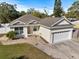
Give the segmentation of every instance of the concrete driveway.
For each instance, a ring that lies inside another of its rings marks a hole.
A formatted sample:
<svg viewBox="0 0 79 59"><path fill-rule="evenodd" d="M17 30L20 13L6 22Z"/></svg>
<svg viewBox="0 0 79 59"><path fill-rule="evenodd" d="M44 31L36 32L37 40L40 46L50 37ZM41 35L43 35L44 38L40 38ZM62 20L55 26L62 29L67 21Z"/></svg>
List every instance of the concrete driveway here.
<svg viewBox="0 0 79 59"><path fill-rule="evenodd" d="M57 44L50 44L45 42L39 37L35 38L33 36L31 40L34 40L32 41L34 42L30 41L32 45L33 45L44 52L53 57L56 59L79 59L79 43L72 40L65 41Z"/></svg>
<svg viewBox="0 0 79 59"><path fill-rule="evenodd" d="M42 39L38 37L38 38L34 40L34 38L32 38L35 43L38 43L36 46L33 42L32 45L33 45L41 50L51 56L55 58L56 59L79 59L79 43L72 40L65 41L57 44L53 44L45 43Z"/></svg>
<svg viewBox="0 0 79 59"><path fill-rule="evenodd" d="M78 43L74 41L67 41L57 44L54 45L52 51L56 53L52 53L53 56L58 58L61 59L79 59L79 43ZM57 53L58 51L58 55ZM54 50L53 51L53 49L54 49Z"/></svg>

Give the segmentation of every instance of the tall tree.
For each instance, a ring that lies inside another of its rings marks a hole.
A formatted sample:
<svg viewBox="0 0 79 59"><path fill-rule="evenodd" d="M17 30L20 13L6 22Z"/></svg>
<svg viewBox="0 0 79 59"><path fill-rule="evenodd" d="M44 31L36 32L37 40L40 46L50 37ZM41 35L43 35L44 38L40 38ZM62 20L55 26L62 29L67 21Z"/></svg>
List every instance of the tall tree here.
<svg viewBox="0 0 79 59"><path fill-rule="evenodd" d="M31 14L32 15L40 18L44 18L48 16L47 14L39 12L40 11L33 9L35 8L31 8L27 10L27 14Z"/></svg>
<svg viewBox="0 0 79 59"><path fill-rule="evenodd" d="M79 11L79 1L75 1L72 5L68 10L69 11Z"/></svg>
<svg viewBox="0 0 79 59"><path fill-rule="evenodd" d="M68 12L66 16L68 17L79 18L79 1L75 1L72 5L68 10Z"/></svg>
<svg viewBox="0 0 79 59"><path fill-rule="evenodd" d="M26 12L24 11L22 11L18 13L20 14L18 15L22 16L26 14Z"/></svg>
<svg viewBox="0 0 79 59"><path fill-rule="evenodd" d="M55 0L54 9L53 15L56 17L61 17L63 12L63 10L61 6L62 4L61 5L61 0Z"/></svg>
<svg viewBox="0 0 79 59"><path fill-rule="evenodd" d="M7 23L19 17L19 13L16 9L16 6L14 5L9 4L5 2L1 2L3 3L0 3L0 22L3 23Z"/></svg>

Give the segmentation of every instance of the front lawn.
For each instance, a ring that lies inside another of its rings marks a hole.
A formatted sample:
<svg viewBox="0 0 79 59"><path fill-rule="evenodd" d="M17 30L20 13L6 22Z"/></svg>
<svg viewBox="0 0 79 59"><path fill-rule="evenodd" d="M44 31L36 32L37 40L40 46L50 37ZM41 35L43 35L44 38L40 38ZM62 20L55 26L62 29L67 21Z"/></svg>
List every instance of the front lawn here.
<svg viewBox="0 0 79 59"><path fill-rule="evenodd" d="M30 59L51 59L51 57L49 57L49 56L38 49L32 46L33 45L25 44L18 44L14 45L4 45L6 46L0 45L0 59L11 59L12 57L16 57L24 55Z"/></svg>

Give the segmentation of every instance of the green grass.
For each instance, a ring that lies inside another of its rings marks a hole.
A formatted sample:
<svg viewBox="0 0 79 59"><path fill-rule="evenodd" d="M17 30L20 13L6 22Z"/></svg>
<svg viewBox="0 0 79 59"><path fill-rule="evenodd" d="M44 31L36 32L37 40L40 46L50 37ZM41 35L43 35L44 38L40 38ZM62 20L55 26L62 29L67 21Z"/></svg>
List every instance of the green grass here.
<svg viewBox="0 0 79 59"><path fill-rule="evenodd" d="M16 57L24 55L30 59L51 59L51 57L49 57L49 56L38 49L32 46L33 45L25 44L18 44L14 45L4 45L6 46L0 45L0 59L11 59L12 57Z"/></svg>

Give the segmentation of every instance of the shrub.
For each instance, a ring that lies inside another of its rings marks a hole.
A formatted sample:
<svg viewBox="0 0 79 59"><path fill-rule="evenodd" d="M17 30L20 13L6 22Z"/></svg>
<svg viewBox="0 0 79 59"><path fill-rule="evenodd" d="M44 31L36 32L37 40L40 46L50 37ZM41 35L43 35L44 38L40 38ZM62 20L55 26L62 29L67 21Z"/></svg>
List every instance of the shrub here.
<svg viewBox="0 0 79 59"><path fill-rule="evenodd" d="M12 31L9 32L5 35L10 39L14 39L16 36L16 32Z"/></svg>

